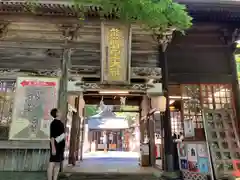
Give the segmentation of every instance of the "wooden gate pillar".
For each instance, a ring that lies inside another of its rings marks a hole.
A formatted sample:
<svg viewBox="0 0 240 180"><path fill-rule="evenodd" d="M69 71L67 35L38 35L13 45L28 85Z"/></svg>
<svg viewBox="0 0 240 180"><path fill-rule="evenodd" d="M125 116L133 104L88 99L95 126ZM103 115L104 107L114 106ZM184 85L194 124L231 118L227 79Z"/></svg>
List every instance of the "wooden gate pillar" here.
<svg viewBox="0 0 240 180"><path fill-rule="evenodd" d="M148 126L149 128L148 119L148 113L150 109L150 105L149 98L147 96L143 96L143 97L140 107L141 105L140 121L140 148L142 148L141 145L144 143L146 136L149 138L149 131ZM141 154L140 163L141 166L150 166L150 153L148 156L146 155ZM143 153L143 149L140 149L141 153Z"/></svg>
<svg viewBox="0 0 240 180"><path fill-rule="evenodd" d="M163 49L162 45L160 45L159 48L159 61L161 65L162 69L162 80L164 95L166 99L166 109L164 113L163 119L164 137L164 152L165 156L164 160L164 170L168 172L173 172L174 170L173 162L174 164L173 157L173 142L172 138L171 125L170 113L169 102L168 83L168 68L166 52Z"/></svg>
<svg viewBox="0 0 240 180"><path fill-rule="evenodd" d="M60 85L58 95L58 108L61 112L62 113L62 117L61 119L62 121L65 125L66 126L67 119L68 107L68 97L67 93L68 79L68 73L69 65L71 62L71 49L65 48L63 50L63 55L61 61L61 72ZM61 172L63 168L63 163L61 163L60 170Z"/></svg>
<svg viewBox="0 0 240 180"><path fill-rule="evenodd" d="M76 127L73 128L76 128L76 133L72 136L74 136L74 141L75 145L74 150L75 161L78 161L79 159L79 143L80 129L81 117L79 111L79 105L80 107L79 99L80 99L78 95L75 99L75 108L77 111L77 118Z"/></svg>
<svg viewBox="0 0 240 180"><path fill-rule="evenodd" d="M85 127L85 123L84 112L85 102L83 98L83 94L82 93L79 97L79 105L78 109L80 120L80 125L79 129L78 134L77 146L79 150L77 154L78 154L78 158L79 156L81 161L83 157L83 151L84 141Z"/></svg>
<svg viewBox="0 0 240 180"><path fill-rule="evenodd" d="M59 91L58 96L59 94L58 103L58 107L60 110L62 114L62 121L66 123L67 116L68 110L68 97L67 93L68 79L68 72L69 66L71 59L71 50L69 49L63 49L63 54L61 62L61 73L60 84Z"/></svg>
<svg viewBox="0 0 240 180"><path fill-rule="evenodd" d="M77 161L76 157L77 141L77 137L76 135L79 128L78 129L79 123L79 117L77 112L71 112L73 113L72 118L71 130L70 139L69 156L68 160L68 164L69 164L75 165L76 163L76 159Z"/></svg>
<svg viewBox="0 0 240 180"><path fill-rule="evenodd" d="M143 98L141 104L140 122L140 142L143 143L145 138L145 136L147 133L147 127L145 122L146 122L147 115L150 109L149 105L149 103L150 105L149 100L147 96L143 96Z"/></svg>

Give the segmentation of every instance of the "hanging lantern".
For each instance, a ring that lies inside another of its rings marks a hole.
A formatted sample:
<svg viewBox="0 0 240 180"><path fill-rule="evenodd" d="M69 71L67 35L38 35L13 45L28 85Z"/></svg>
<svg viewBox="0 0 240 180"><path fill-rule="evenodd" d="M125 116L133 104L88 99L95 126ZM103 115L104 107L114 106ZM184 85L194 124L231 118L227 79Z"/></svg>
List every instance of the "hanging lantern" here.
<svg viewBox="0 0 240 180"><path fill-rule="evenodd" d="M80 93L79 100L79 115L82 119L82 117L84 113L85 101L83 97L83 93Z"/></svg>
<svg viewBox="0 0 240 180"><path fill-rule="evenodd" d="M81 94L79 98L79 105L80 107L84 107L85 105L85 101L83 97L83 94Z"/></svg>
<svg viewBox="0 0 240 180"><path fill-rule="evenodd" d="M154 86L146 90L148 91L146 92L149 97L159 96L163 95L162 83L155 83L152 85Z"/></svg>
<svg viewBox="0 0 240 180"><path fill-rule="evenodd" d="M164 96L154 96L156 97L151 97L151 104L152 108L156 110L156 111L165 112L166 110L166 97Z"/></svg>

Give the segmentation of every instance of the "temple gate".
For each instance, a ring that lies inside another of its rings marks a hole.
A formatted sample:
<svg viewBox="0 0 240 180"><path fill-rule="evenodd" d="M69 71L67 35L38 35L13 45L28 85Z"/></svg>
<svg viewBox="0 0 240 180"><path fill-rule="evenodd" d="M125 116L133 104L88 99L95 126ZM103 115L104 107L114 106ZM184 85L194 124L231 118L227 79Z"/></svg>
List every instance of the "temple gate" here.
<svg viewBox="0 0 240 180"><path fill-rule="evenodd" d="M139 106L139 110L141 122L141 141L144 141L145 135L149 137L149 142L154 144L153 132L154 112L159 110L159 105L154 106L150 101L162 95L166 96L166 110L160 113L163 121L159 121L159 128L164 130L164 139L172 142L172 130L179 133L183 131L183 125L186 121L193 122L196 134L192 135L189 141L203 140L205 136L203 128L203 108L213 109L224 108L231 103L230 108L236 124L239 124L240 113L239 89L235 62L233 57L234 45L239 35L238 27L239 19L230 17L240 17L236 4L221 5L192 2L186 3L195 20L193 28L188 31L185 36L171 32L167 34L152 34L136 25L124 26L115 21L102 22L97 19L97 13L91 5L88 12L89 21L79 21L72 6L68 4L50 3L39 3L36 14L41 16L32 15L32 11L26 8L26 2L15 3L1 2L0 11L0 73L1 77L0 90L1 99L0 148L1 163L0 170L5 171L45 171L49 153L49 144L46 132L49 122L48 109L58 106L65 116L63 120L70 119L75 128L72 132L70 163L74 164L81 153L84 116L83 111L84 104L99 104L103 96L106 104L120 105L125 97L124 104ZM165 143L162 149L166 162L172 162L173 156L172 145ZM146 165L155 165L152 145L150 152L151 157ZM173 163L164 163L164 168L172 172ZM198 177L197 172L185 172L186 177ZM49 104L46 99L53 101L47 109L42 109L43 105ZM37 99L41 102L37 107L33 107ZM24 105L26 95L30 95L26 103Z"/></svg>

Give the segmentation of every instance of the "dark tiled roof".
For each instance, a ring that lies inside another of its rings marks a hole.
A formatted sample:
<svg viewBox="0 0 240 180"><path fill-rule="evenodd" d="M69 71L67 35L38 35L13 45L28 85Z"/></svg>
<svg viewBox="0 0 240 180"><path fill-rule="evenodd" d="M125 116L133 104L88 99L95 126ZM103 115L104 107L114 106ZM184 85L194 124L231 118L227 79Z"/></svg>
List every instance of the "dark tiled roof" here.
<svg viewBox="0 0 240 180"><path fill-rule="evenodd" d="M240 2L235 1L231 0L223 0L225 1L217 0L190 0L178 0L176 1L180 3L186 5L190 14L195 20L200 21L208 21L235 22L239 22L240 20L240 10L239 12L240 6Z"/></svg>
<svg viewBox="0 0 240 180"><path fill-rule="evenodd" d="M110 111L103 111L98 114L90 117L87 120L88 128L91 129L124 129L129 128L127 120L123 117L117 117L116 114Z"/></svg>

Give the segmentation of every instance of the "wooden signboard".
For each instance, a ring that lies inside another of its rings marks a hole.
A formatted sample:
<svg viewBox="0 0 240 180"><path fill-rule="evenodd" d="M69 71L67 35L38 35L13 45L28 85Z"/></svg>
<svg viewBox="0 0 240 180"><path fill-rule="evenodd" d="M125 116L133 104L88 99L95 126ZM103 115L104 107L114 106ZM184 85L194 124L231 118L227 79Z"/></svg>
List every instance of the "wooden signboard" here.
<svg viewBox="0 0 240 180"><path fill-rule="evenodd" d="M101 75L102 83L114 84L115 83L119 84L124 83L122 84L129 83L130 81L130 76L129 78L130 70L130 60L131 54L130 49L131 49L130 45L131 41L130 30L129 26L125 26L117 24L110 24L102 23L101 28L101 37L102 35L101 44L102 57L101 70Z"/></svg>
<svg viewBox="0 0 240 180"><path fill-rule="evenodd" d="M17 80L17 86L16 88L14 105L12 121L9 134L9 139L14 140L49 140L49 128L52 118L50 114L51 109L57 107L58 91L59 83L57 78L30 77L19 77Z"/></svg>

